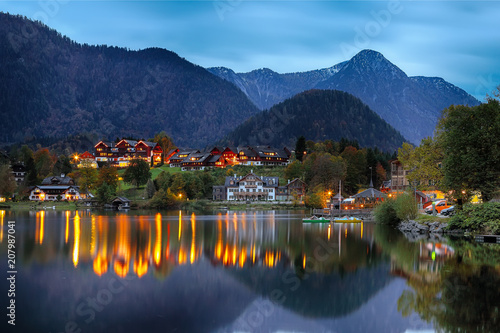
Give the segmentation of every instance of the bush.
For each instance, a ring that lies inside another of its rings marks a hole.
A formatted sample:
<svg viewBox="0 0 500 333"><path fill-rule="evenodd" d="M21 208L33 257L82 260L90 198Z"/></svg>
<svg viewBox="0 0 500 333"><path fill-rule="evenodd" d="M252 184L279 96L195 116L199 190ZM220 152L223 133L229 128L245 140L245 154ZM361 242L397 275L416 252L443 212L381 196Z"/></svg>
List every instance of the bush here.
<svg viewBox="0 0 500 333"><path fill-rule="evenodd" d="M374 211L374 215L377 222L382 224L397 225L400 221L397 215L395 207L395 200L387 200L376 206Z"/></svg>
<svg viewBox="0 0 500 333"><path fill-rule="evenodd" d="M151 208L162 209L173 209L179 207L181 202L177 200L177 197L168 189L165 191L164 189L160 189L160 190L156 192L152 198L148 202L147 206Z"/></svg>
<svg viewBox="0 0 500 333"><path fill-rule="evenodd" d="M312 194L306 196L305 203L306 207L315 209L319 209L324 207L323 201L321 197L321 196L316 193L312 193Z"/></svg>
<svg viewBox="0 0 500 333"><path fill-rule="evenodd" d="M417 204L413 195L412 195L406 193L398 196L395 201L395 208L397 216L400 221L406 221L417 218L418 212Z"/></svg>
<svg viewBox="0 0 500 333"><path fill-rule="evenodd" d="M500 234L500 203L496 203L488 202L489 203L477 204L468 204L464 205L462 210L457 212L451 219L448 227L451 229L462 229L474 232L484 232L490 234Z"/></svg>
<svg viewBox="0 0 500 333"><path fill-rule="evenodd" d="M380 204L375 208L374 214L376 219L378 223L386 224L395 225L402 221L406 221L411 219L415 219L418 215L418 210L416 202L412 195L407 194L403 194L398 196L395 200L391 199L386 200Z"/></svg>

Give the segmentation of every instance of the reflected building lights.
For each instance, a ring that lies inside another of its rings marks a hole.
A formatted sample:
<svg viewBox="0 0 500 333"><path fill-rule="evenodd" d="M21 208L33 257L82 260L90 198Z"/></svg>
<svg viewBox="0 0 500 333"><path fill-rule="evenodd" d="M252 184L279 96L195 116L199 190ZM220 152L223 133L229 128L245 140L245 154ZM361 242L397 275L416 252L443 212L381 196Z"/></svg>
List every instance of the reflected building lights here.
<svg viewBox="0 0 500 333"><path fill-rule="evenodd" d="M4 242L3 241L3 236L4 222L5 210L0 210L0 243Z"/></svg>
<svg viewBox="0 0 500 333"><path fill-rule="evenodd" d="M39 244L41 245L43 244L44 236L44 228L45 212L43 209L40 213L40 225L39 240Z"/></svg>
<svg viewBox="0 0 500 333"><path fill-rule="evenodd" d="M179 221L178 239L180 242L182 230L182 213L183 212L179 211L179 218L178 222Z"/></svg>
<svg viewBox="0 0 500 333"><path fill-rule="evenodd" d="M99 235L99 239L97 252L93 262L93 268L96 275L101 276L108 271L108 233L108 221L103 221L103 216L99 216L97 223L97 228Z"/></svg>
<svg viewBox="0 0 500 333"><path fill-rule="evenodd" d="M139 216L139 234L140 236L137 245L136 255L134 261L133 269L137 276L140 278L146 274L148 270L149 266L149 262L151 250L151 226L149 221L144 220L144 216Z"/></svg>
<svg viewBox="0 0 500 333"><path fill-rule="evenodd" d="M162 244L162 217L160 213L157 213L155 217L155 231L156 229L155 236L154 255L153 257L155 265L158 266L160 265L162 249L161 250Z"/></svg>
<svg viewBox="0 0 500 333"><path fill-rule="evenodd" d="M114 270L117 275L121 277L125 277L128 274L131 254L130 243L130 223L126 215L120 215L117 219L117 230L115 247L114 252L115 256L114 265Z"/></svg>
<svg viewBox="0 0 500 333"><path fill-rule="evenodd" d="M89 251L91 256L94 255L94 254L96 250L96 241L97 243L96 227L95 216L92 216L91 219L91 238L90 251Z"/></svg>
<svg viewBox="0 0 500 333"><path fill-rule="evenodd" d="M179 230L175 231L176 220L162 221L162 214L158 213L152 217L121 214L114 216L101 216L78 211L74 216L72 226L69 220L73 212L67 211L60 215L65 230L59 235L72 249L73 267L83 267L82 263L92 262L93 272L100 277L109 271L124 279L129 273L141 277L147 274L151 267L154 272L170 272L168 266L193 265L202 258L206 257L214 266L221 265L226 267L243 268L247 265L252 266L256 265L272 269L282 264L286 266L306 266L307 258L312 250L305 245L298 248L287 243L281 245L282 235L288 235L290 240L303 235L295 233L302 229L295 228L290 223L285 225L256 218L251 219L251 215L231 212L217 215L213 224L206 224L198 221L195 213L190 214L190 223L186 220L184 227L180 210L178 224ZM342 245L342 238L347 238L347 229L351 228L356 239L370 237L373 228L361 224L356 226L344 224L328 225L326 231L329 244L338 246L339 257L352 246L351 241ZM37 222L35 244L41 244L44 240L44 225L45 215L53 212L34 212ZM312 232L324 239L325 228L313 228L304 232ZM170 228L173 226L178 239L170 239ZM336 230L338 234L338 244L330 243ZM302 253L302 260L296 262L297 249ZM69 238L70 231L73 235L73 244ZM450 249L442 248L445 255ZM5 213L0 211L3 219ZM207 227L213 229L206 232Z"/></svg>
<svg viewBox="0 0 500 333"><path fill-rule="evenodd" d="M73 258L73 263L75 267L77 267L79 259L79 255L80 237L81 237L80 232L80 217L77 210L75 217L74 218L74 237Z"/></svg>
<svg viewBox="0 0 500 333"><path fill-rule="evenodd" d="M69 243L68 242L69 236L69 225L70 211L66 211L65 214L66 219L65 232L65 244Z"/></svg>
<svg viewBox="0 0 500 333"><path fill-rule="evenodd" d="M193 264L196 258L196 248L195 243L196 225L195 216L194 211L191 216L191 220L192 238L190 254L190 263Z"/></svg>

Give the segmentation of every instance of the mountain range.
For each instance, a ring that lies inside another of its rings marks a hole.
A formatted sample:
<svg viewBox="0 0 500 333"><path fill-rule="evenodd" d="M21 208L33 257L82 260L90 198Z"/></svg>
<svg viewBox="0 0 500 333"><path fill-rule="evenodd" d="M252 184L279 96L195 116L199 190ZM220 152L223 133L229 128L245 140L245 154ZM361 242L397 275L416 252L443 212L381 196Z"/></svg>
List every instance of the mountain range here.
<svg viewBox="0 0 500 333"><path fill-rule="evenodd" d="M94 46L75 42L39 22L32 21L24 17L0 13L0 140L3 144L43 138L64 138L78 133L108 139L124 136L146 139L163 130L181 147L205 147L219 141L252 116L293 96L312 89L333 89L348 92L357 97L410 141L417 142L423 137L431 135L440 111L452 104L465 104L474 105L480 103L462 90L439 78L409 77L379 53L368 50L362 51L350 60L328 68L301 73L279 74L269 69L263 69L241 74L225 68L204 68L191 63L168 50L156 48L135 51L106 45ZM357 99L345 98L337 103L331 99L333 95L328 98L318 97L323 102L344 105L342 110L334 109L337 119L327 118L316 112L310 112L308 122L312 124L321 123L326 128L334 128L340 119L353 119L352 111L360 108ZM377 137L378 127L362 125L366 137ZM344 129L352 140L361 134L357 128ZM391 146L401 139L391 132L386 146ZM288 144L302 134L298 132L282 138ZM311 100L316 107L326 112L331 108ZM289 103L302 103L300 98L287 103L287 109L297 108ZM252 138L239 135L238 141L247 142ZM311 133L312 137L319 139L327 136ZM378 145L377 141L365 140L368 145ZM348 126L361 124L350 120ZM311 129L301 128L308 133Z"/></svg>
<svg viewBox="0 0 500 333"><path fill-rule="evenodd" d="M461 89L441 78L420 76L414 77L409 77L400 69L389 61L381 53L371 50L362 50L348 61L340 63L329 68L306 72L280 74L266 68L252 71L248 73L236 73L230 69L222 67L208 68L209 71L234 84L244 92L260 110L264 110L298 93L311 89L334 89L348 92L359 98L386 121L400 132L411 142L418 144L422 138L432 135L441 111L453 104L468 105L478 105L479 101Z"/></svg>
<svg viewBox="0 0 500 333"><path fill-rule="evenodd" d="M402 145L405 140L404 137L359 99L348 93L335 90L311 90L301 93L251 117L226 136L220 144L233 146L265 144L279 147L284 145L294 147L298 136L304 135L308 140L319 141L329 140L339 141L343 138L350 140L357 140L361 147L377 147L382 150L392 152Z"/></svg>

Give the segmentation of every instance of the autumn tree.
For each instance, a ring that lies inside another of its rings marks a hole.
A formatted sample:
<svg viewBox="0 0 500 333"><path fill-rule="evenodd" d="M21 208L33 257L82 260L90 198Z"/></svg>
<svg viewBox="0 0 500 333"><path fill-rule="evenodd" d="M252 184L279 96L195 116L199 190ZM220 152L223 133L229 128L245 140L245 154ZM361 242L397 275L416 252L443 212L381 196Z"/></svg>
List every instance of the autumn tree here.
<svg viewBox="0 0 500 333"><path fill-rule="evenodd" d="M304 169L302 164L300 161L296 160L291 163L285 168L284 173L285 178L289 180L292 180L296 178L301 178L303 177Z"/></svg>
<svg viewBox="0 0 500 333"><path fill-rule="evenodd" d="M11 196L14 192L16 188L16 183L13 176L11 172L11 169L8 164L0 164L0 195L5 196Z"/></svg>
<svg viewBox="0 0 500 333"><path fill-rule="evenodd" d="M96 184L97 187L101 186L103 183L107 183L115 192L118 185L118 178L119 178L117 169L114 167L107 164L100 167L98 173Z"/></svg>
<svg viewBox="0 0 500 333"><path fill-rule="evenodd" d="M159 144L163 151L162 154L162 161L166 160L165 159L166 154L171 150L176 148L175 144L174 144L172 139L163 131L159 132L161 133L156 134L154 138L151 141Z"/></svg>
<svg viewBox="0 0 500 333"><path fill-rule="evenodd" d="M103 182L96 190L96 197L99 203L104 204L109 203L114 196L115 196L115 192L112 187L105 182Z"/></svg>
<svg viewBox="0 0 500 333"><path fill-rule="evenodd" d="M398 149L398 159L406 170L410 171L407 176L408 181L412 184L417 181L419 189L424 190L428 189L441 182L443 178L443 171L441 167L441 164L443 160L443 152L438 142L430 137L422 139L420 146L414 147L408 143L403 143L402 147Z"/></svg>
<svg viewBox="0 0 500 333"><path fill-rule="evenodd" d="M98 176L98 173L96 169L89 167L85 167L78 169L78 171L71 175L75 178L75 180L80 187L81 191L84 193L89 192L95 189Z"/></svg>
<svg viewBox="0 0 500 333"><path fill-rule="evenodd" d="M463 190L478 190L481 194L483 201L489 201L500 187L500 101L489 98L488 102L473 107L463 106L451 106L443 111L442 115L437 127L437 134L438 140L443 150L444 183L448 189L452 190L456 198L460 197Z"/></svg>
<svg viewBox="0 0 500 333"><path fill-rule="evenodd" d="M51 155L48 149L44 148L42 148L37 150L34 154L33 158L34 158L35 165L39 179L42 179L48 176L52 171L52 170L54 163L54 159Z"/></svg>
<svg viewBox="0 0 500 333"><path fill-rule="evenodd" d="M304 162L305 178L306 183L312 188L321 185L325 190L334 189L341 179L345 178L346 163L340 156L333 156L327 153L314 153L309 155Z"/></svg>
<svg viewBox="0 0 500 333"><path fill-rule="evenodd" d="M145 185L151 177L151 172L148 163L141 159L132 159L130 163L124 174L123 178L125 182L135 185L138 189L141 185Z"/></svg>
<svg viewBox="0 0 500 333"><path fill-rule="evenodd" d="M172 182L170 188L172 192L173 193L177 196L184 197L186 196L186 188L185 190L186 183L181 173L175 173L172 177Z"/></svg>

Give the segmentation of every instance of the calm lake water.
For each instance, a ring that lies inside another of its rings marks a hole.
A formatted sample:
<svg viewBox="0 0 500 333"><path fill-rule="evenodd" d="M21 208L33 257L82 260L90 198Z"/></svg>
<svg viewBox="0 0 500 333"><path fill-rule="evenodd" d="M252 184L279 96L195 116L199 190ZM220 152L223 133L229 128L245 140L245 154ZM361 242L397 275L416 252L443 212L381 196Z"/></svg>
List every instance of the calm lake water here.
<svg viewBox="0 0 500 333"><path fill-rule="evenodd" d="M498 332L500 297L500 249L499 245L479 244L459 239L409 241L397 230L374 223L322 225L302 224L305 212L289 211L216 212L206 215L183 212L118 212L62 211L18 212L0 211L0 267L3 276L7 276L8 221L15 221L16 249L16 281L15 285L16 327L7 326L8 284L3 277L1 287L2 326L14 332L341 332Z"/></svg>

